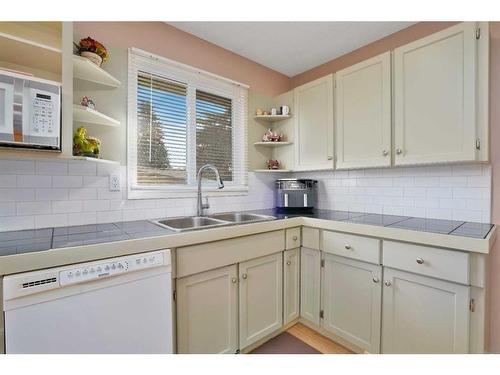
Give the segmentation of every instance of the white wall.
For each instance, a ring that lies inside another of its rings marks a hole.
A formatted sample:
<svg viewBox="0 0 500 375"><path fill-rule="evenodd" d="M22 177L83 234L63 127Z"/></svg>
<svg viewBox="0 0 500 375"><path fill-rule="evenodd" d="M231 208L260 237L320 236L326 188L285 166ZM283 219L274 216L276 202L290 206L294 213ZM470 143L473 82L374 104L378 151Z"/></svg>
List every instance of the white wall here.
<svg viewBox="0 0 500 375"><path fill-rule="evenodd" d="M318 192L319 196L318 207L325 209L345 210L444 219L448 219L481 222L490 222L491 182L491 167L487 165L447 165L443 166L415 167L325 172L315 172L295 173L294 177L311 178L319 180Z"/></svg>
<svg viewBox="0 0 500 375"><path fill-rule="evenodd" d="M89 161L81 161L57 159L34 159L26 158L8 159L3 156L0 160L0 231L111 222L179 216L196 214L196 198L132 200L126 200L126 188L119 192L109 192L109 174L121 173L121 184L125 184L125 167ZM218 212L267 208L273 207L273 178L268 175L249 173L249 194L241 196L210 197L211 212Z"/></svg>

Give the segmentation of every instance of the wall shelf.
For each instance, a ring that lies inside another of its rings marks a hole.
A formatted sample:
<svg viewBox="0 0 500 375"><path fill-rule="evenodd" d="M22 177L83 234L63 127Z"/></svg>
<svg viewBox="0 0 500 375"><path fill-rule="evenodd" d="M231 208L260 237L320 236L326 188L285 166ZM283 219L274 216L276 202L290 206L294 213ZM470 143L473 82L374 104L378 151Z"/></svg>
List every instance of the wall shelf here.
<svg viewBox="0 0 500 375"><path fill-rule="evenodd" d="M90 108L81 105L75 104L73 106L73 118L74 122L87 125L98 125L116 127L120 125L119 121Z"/></svg>
<svg viewBox="0 0 500 375"><path fill-rule="evenodd" d="M292 172L292 170L284 169L276 169L272 170L268 169L258 169L253 171L253 172L258 173L279 173Z"/></svg>
<svg viewBox="0 0 500 375"><path fill-rule="evenodd" d="M68 158L72 160L82 160L91 161L99 163L110 164L119 165L120 163L116 161L104 159L96 158L81 156L72 156Z"/></svg>
<svg viewBox="0 0 500 375"><path fill-rule="evenodd" d="M272 122L279 121L291 118L291 115L258 115L254 116L254 119Z"/></svg>
<svg viewBox="0 0 500 375"><path fill-rule="evenodd" d="M100 85L113 88L119 87L121 84L121 82L103 69L92 62L88 59L77 55L73 55L73 71L74 78L85 81L91 82Z"/></svg>
<svg viewBox="0 0 500 375"><path fill-rule="evenodd" d="M293 143L291 142L255 142L254 145L256 146L275 147L290 145Z"/></svg>

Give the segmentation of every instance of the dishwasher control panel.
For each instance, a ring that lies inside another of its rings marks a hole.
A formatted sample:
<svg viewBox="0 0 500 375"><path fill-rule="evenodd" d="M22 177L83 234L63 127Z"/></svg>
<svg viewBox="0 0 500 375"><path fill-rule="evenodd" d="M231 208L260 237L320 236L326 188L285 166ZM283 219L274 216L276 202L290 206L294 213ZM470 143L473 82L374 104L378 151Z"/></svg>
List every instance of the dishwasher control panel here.
<svg viewBox="0 0 500 375"><path fill-rule="evenodd" d="M59 281L61 286L83 282L86 282L98 279L117 275L148 268L164 265L165 261L163 252L155 252L151 253L145 253L123 258L116 258L106 261L102 261L84 264L77 267L60 271L59 276Z"/></svg>

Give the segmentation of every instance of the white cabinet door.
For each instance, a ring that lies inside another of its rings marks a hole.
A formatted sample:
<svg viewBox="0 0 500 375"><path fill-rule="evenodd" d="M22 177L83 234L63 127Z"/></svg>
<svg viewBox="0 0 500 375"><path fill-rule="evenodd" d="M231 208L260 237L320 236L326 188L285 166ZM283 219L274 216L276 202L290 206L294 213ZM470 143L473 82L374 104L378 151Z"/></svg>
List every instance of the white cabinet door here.
<svg viewBox="0 0 500 375"><path fill-rule="evenodd" d="M469 345L469 301L470 287L388 268L384 268L382 342L382 353L430 353L467 353Z"/></svg>
<svg viewBox="0 0 500 375"><path fill-rule="evenodd" d="M420 164L476 160L476 67L477 59L476 48L475 23L464 22L394 50L395 161L396 165Z"/></svg>
<svg viewBox="0 0 500 375"><path fill-rule="evenodd" d="M391 53L387 52L339 71L335 75L335 102L336 152L337 156L336 169L379 167L387 167L391 165Z"/></svg>
<svg viewBox="0 0 500 375"><path fill-rule="evenodd" d="M321 252L318 250L302 247L301 250L301 279L300 316L318 325L319 325L320 303L320 285L321 263Z"/></svg>
<svg viewBox="0 0 500 375"><path fill-rule="evenodd" d="M284 264L283 269L284 274L283 276L284 284L283 288L284 292L283 298L284 318L284 325L299 317L300 301L300 248L293 249L285 251L283 261Z"/></svg>
<svg viewBox="0 0 500 375"><path fill-rule="evenodd" d="M381 266L353 260L329 254L324 254L325 265L323 269L322 290L322 302L324 317L322 321L323 328L339 336L357 346L371 353L380 353L381 305Z"/></svg>
<svg viewBox="0 0 500 375"><path fill-rule="evenodd" d="M238 348L238 282L237 265L232 265L182 278L177 280L177 345L179 353L235 353Z"/></svg>
<svg viewBox="0 0 500 375"><path fill-rule="evenodd" d="M239 303L240 313L240 320L239 324L240 330L240 350L281 328L282 324L282 302L282 253L277 253L272 255L251 260L240 264L239 267L240 289L240 299Z"/></svg>
<svg viewBox="0 0 500 375"><path fill-rule="evenodd" d="M295 163L295 170L310 170L333 169L334 165L333 134L333 75L329 75L298 87L294 89L295 127L295 148L296 152Z"/></svg>

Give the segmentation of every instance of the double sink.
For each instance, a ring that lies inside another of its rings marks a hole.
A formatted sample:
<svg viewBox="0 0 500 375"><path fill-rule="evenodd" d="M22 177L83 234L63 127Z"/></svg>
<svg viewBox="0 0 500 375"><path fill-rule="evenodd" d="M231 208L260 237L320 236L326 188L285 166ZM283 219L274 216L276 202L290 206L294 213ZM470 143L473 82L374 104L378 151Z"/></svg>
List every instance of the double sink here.
<svg viewBox="0 0 500 375"><path fill-rule="evenodd" d="M248 213L235 212L233 213L222 213L209 216L201 216L183 217L157 220L153 221L156 224L168 229L180 232L192 230L210 228L230 225L250 223L273 220L277 218L273 216Z"/></svg>

